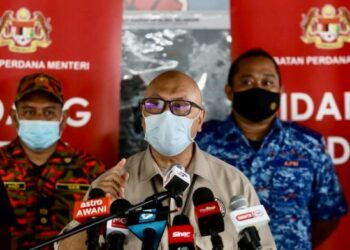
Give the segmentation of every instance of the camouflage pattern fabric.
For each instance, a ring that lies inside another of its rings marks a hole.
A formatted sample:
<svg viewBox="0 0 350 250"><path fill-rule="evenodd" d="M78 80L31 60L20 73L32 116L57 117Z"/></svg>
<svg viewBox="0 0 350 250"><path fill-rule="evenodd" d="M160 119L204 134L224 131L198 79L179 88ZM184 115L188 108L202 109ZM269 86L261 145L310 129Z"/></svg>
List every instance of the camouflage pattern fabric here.
<svg viewBox="0 0 350 250"><path fill-rule="evenodd" d="M105 171L104 165L93 157L81 151L76 151L59 140L56 150L45 165L41 166L36 166L28 160L17 138L17 139L0 149L0 173L8 192L11 203L14 208L17 221L17 225L12 228L13 235L18 245L15 249L26 249L36 245L59 233L64 226L72 219L72 214L74 202L81 200L88 189L91 182L100 174Z"/></svg>
<svg viewBox="0 0 350 250"><path fill-rule="evenodd" d="M34 74L28 75L22 78L19 84L16 95L15 99L15 103L16 103L26 95L35 91L44 91L52 95L57 98L58 101L62 104L64 103L63 99L63 91L61 82L49 75L42 73L38 73Z"/></svg>
<svg viewBox="0 0 350 250"><path fill-rule="evenodd" d="M236 167L242 171L250 180L254 186L262 203L270 215L270 227L279 250L305 250L312 249L311 236L311 224L313 220L324 220L337 218L347 213L347 206L331 159L324 149L324 143L321 135L312 130L291 122L286 122L276 119L272 129L264 139L259 150L255 152L230 115L225 121L210 121L204 124L203 131L197 135L196 141L202 149Z"/></svg>

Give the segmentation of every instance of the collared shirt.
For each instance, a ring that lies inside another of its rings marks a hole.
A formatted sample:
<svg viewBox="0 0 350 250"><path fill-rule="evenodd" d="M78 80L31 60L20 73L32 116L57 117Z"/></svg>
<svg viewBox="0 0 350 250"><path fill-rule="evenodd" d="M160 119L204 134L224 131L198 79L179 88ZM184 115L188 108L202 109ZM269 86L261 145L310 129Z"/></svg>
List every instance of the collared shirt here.
<svg viewBox="0 0 350 250"><path fill-rule="evenodd" d="M276 119L272 128L263 141L258 151L251 146L230 115L225 121L210 121L204 124L202 132L198 135L196 140L202 149L232 165L236 166L250 179L258 194L261 202L267 210L271 218L270 227L276 241L277 248L283 250L301 249L305 250L312 249L311 238L311 224L313 220L325 220L338 218L347 212L347 206L331 159L324 149L324 143L320 134L292 122L286 122Z"/></svg>
<svg viewBox="0 0 350 250"><path fill-rule="evenodd" d="M0 173L8 192L11 203L14 209L17 221L17 225L12 228L12 234L18 244L17 249L25 249L34 246L59 233L66 224L71 220L74 203L74 201L80 201L88 189L92 180L105 170L104 165L93 157L81 151L76 151L61 141L59 141L55 151L45 164L41 166L36 166L27 158L18 138L0 149Z"/></svg>
<svg viewBox="0 0 350 250"><path fill-rule="evenodd" d="M209 236L201 237L196 221L192 199L193 192L200 187L208 187L224 208L225 214L224 219L225 231L219 234L222 238L225 249L237 249L238 236L229 217L229 203L231 198L236 195L242 195L247 198L249 205L255 205L260 204L258 198L254 189L248 180L240 171L224 162L202 151L197 146L194 155L188 168L188 172L192 177L197 176L192 188L187 188L183 195L184 202L183 213L188 216L191 224L194 228L195 234L195 243L198 249L211 249L212 244ZM155 188L157 192L165 191L163 187L163 182L159 168L152 156L149 149L147 150L136 154L127 159L125 169L130 175L125 191L126 199L135 204L142 202L147 197L153 195L155 191L151 182L155 183ZM260 237L262 241L263 249L275 249L274 243L268 224L259 229ZM141 249L141 241L130 232L124 249ZM72 238L66 240L65 246L71 246L71 249L84 249L85 245L85 240L76 241ZM160 249L168 249L167 234L166 229L160 243ZM100 178L109 174L107 170ZM58 249L63 250L69 249L64 247ZM92 185L93 188L95 181Z"/></svg>

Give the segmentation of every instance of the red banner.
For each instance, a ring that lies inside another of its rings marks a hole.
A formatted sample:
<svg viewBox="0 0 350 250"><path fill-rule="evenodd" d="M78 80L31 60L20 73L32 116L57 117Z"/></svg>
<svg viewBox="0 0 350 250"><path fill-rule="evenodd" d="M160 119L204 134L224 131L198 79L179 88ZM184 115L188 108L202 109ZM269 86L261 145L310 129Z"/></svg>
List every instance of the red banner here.
<svg viewBox="0 0 350 250"><path fill-rule="evenodd" d="M349 78L350 66L350 4L348 0L310 1L299 0L289 4L284 1L270 0L261 1L249 0L233 0L231 4L231 25L233 40L232 49L234 57L247 49L259 47L268 51L274 56L281 67L282 81L285 92L282 99L280 114L282 119L295 120L319 131L326 137L328 150L334 160L347 200L350 200L350 131L349 127L350 113L350 82ZM341 249L343 244L342 239L346 239L347 229L350 225L350 214L343 219L337 230L319 249Z"/></svg>
<svg viewBox="0 0 350 250"><path fill-rule="evenodd" d="M119 100L120 87L119 74L121 51L121 33L122 1L105 0L103 4L96 4L96 1L47 1L30 0L26 1L0 1L0 80L1 84L0 101L0 140L2 144L13 139L16 133L12 127L8 115L13 103L17 85L21 77L27 74L37 72L45 72L51 74L61 80L64 87L65 107L69 109L70 116L68 120L68 126L63 135L64 139L72 145L83 149L93 154L110 166L116 162L118 154Z"/></svg>

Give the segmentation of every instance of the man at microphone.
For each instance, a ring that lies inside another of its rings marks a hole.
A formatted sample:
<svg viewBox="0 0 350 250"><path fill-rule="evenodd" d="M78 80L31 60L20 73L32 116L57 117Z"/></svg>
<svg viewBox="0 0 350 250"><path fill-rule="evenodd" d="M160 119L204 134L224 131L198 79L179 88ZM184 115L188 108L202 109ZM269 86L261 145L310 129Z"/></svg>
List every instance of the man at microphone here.
<svg viewBox="0 0 350 250"><path fill-rule="evenodd" d="M195 232L195 243L197 249L208 249L211 244L210 236L201 237L195 217L194 206L192 202L192 198L194 191L201 187L208 187L222 206L224 217L225 231L220 233L225 249L238 249L239 236L235 232L228 213L224 207L228 208L232 196L240 194L246 197L250 206L259 205L259 200L254 189L248 180L240 171L218 159L200 150L194 141L197 132L201 130L205 115L200 91L195 81L188 76L178 71L168 71L159 75L151 81L144 94L144 98L140 103L140 108L143 116L142 124L145 134L145 140L150 144L147 149L119 162L116 166L106 172L93 182L92 187L97 187L102 189L114 199L121 198L127 199L132 204L141 202L144 198L163 191L163 178L171 165L176 164L182 165L191 177L191 183L183 194L183 205L179 212L187 216ZM86 232L82 232L60 242L58 248L62 250L69 249L85 249ZM258 229L262 241L263 249L276 249L269 227L265 225ZM130 235L128 240L123 249L141 249L141 241ZM167 234L167 229L160 242L160 249L168 249ZM175 209L174 201L165 204L170 206L170 210ZM78 223L72 222L65 229L71 228ZM172 218L168 223L173 222Z"/></svg>

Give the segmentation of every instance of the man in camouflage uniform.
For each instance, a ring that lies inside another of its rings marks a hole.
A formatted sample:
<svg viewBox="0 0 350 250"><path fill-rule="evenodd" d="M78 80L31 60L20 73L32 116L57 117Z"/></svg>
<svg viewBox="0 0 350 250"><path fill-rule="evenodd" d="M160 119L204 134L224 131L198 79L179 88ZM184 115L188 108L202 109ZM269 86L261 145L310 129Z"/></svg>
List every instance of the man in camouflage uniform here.
<svg viewBox="0 0 350 250"><path fill-rule="evenodd" d="M227 84L225 89L227 96L233 103L232 113L225 121L210 121L204 124L202 133L197 134L197 142L201 148L229 163L237 167L250 179L258 194L261 202L267 210L271 218L270 227L275 238L277 249L282 250L308 250L320 244L335 229L339 217L347 213L347 206L331 158L325 151L322 136L316 132L292 122L284 122L277 118L276 113L278 109L281 91L281 79L278 66L271 55L260 49L248 51L237 58L231 65Z"/></svg>
<svg viewBox="0 0 350 250"><path fill-rule="evenodd" d="M11 118L19 136L9 144L0 149L0 174L6 186L17 220L17 225L12 228L12 233L16 244L15 249L27 249L55 235L71 220L74 202L82 199L92 180L105 170L104 165L94 157L82 151L75 150L60 139L62 133L65 126L68 113L62 110L64 101L61 82L51 76L41 73L27 75L20 81L15 99L15 110L11 110Z"/></svg>

